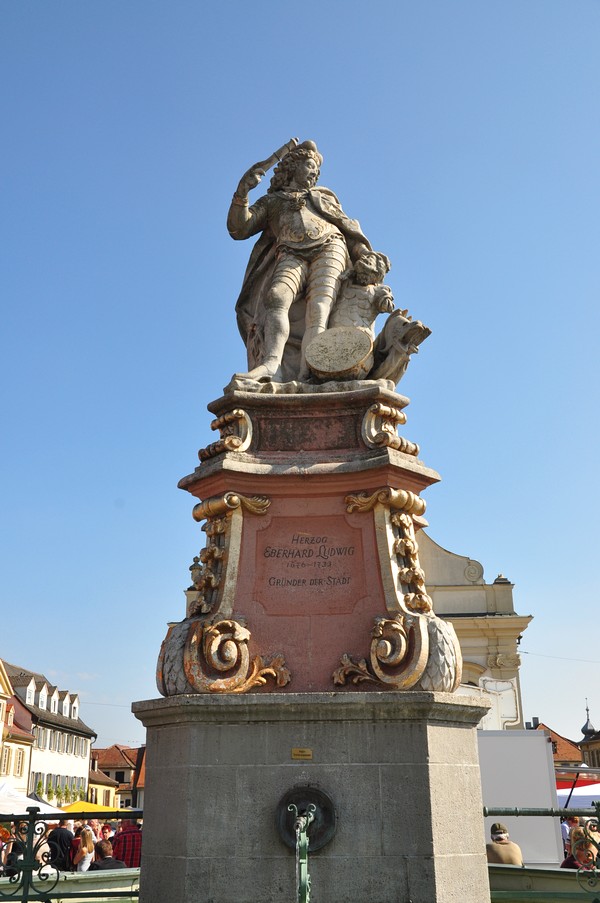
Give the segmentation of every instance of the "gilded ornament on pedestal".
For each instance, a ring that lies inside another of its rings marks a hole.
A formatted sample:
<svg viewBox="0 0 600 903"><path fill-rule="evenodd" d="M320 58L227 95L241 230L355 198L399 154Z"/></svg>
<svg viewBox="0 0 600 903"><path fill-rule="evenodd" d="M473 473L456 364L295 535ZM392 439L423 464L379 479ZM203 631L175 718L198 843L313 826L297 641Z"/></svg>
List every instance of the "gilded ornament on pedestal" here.
<svg viewBox="0 0 600 903"><path fill-rule="evenodd" d="M220 431L220 439L204 448L199 450L198 455L200 461L205 461L223 452L232 451L241 452L246 450L251 445L253 432L251 421L247 413L240 408L236 408L211 422L211 429Z"/></svg>
<svg viewBox="0 0 600 903"><path fill-rule="evenodd" d="M409 491L384 487L374 492L363 492L345 497L347 512L373 513L380 568L389 616L377 618L372 633L369 659L354 660L346 652L333 675L334 684L343 685L348 679L355 683L370 681L395 689L414 688L452 692L460 682L462 670L461 652L453 627L434 615L432 601L427 592L424 572L420 565L414 518L421 519L425 509L425 502L417 495Z"/></svg>
<svg viewBox="0 0 600 903"><path fill-rule="evenodd" d="M186 592L188 618L218 610L221 614L228 615L232 613L238 569L243 512L259 516L265 514L270 504L270 499L260 496L249 498L233 492L229 492L221 496L213 497L197 504L193 510L193 516L196 521L207 520L202 529L206 534L206 546L190 567L193 582Z"/></svg>
<svg viewBox="0 0 600 903"><path fill-rule="evenodd" d="M280 688L288 684L291 678L282 655L276 654L269 662L257 655L251 659L248 647L251 632L238 621L227 619L211 624L195 621L189 628L183 654L183 667L188 684L196 691L202 693L243 693L254 687L263 685L272 677Z"/></svg>
<svg viewBox="0 0 600 903"><path fill-rule="evenodd" d="M397 431L397 425L406 423L406 416L403 411L395 407L381 403L377 403L370 406L363 418L361 433L363 440L367 446L374 447L386 446L412 456L417 456L419 452L419 446L400 436Z"/></svg>
<svg viewBox="0 0 600 903"><path fill-rule="evenodd" d="M425 501L415 494L408 490L397 490L386 486L373 493L363 492L356 495L348 495L345 500L348 512L367 512L374 509L379 504L393 510L399 510L418 515L424 514L426 507Z"/></svg>
<svg viewBox="0 0 600 903"><path fill-rule="evenodd" d="M192 512L195 520L207 520L202 528L207 537L206 546L194 560L190 568L192 584L187 591L187 615L185 620L171 625L161 648L157 671L157 685L162 694L168 696L191 692L206 693L244 693L273 679L278 687L284 687L291 679L283 657L279 653L266 660L260 655L250 656L248 644L251 635L245 624L232 616L236 593L244 515L265 516L271 501L263 496L247 497L235 492L228 492L223 495L209 498L197 504Z"/></svg>
<svg viewBox="0 0 600 903"><path fill-rule="evenodd" d="M333 682L337 685L344 685L349 678L353 684L369 681L394 689L409 689L418 682L425 669L428 655L428 639L426 623L423 618L398 615L392 619L377 617L373 628L370 648L369 663L364 658L355 663L347 653L342 656L340 667L333 673Z"/></svg>

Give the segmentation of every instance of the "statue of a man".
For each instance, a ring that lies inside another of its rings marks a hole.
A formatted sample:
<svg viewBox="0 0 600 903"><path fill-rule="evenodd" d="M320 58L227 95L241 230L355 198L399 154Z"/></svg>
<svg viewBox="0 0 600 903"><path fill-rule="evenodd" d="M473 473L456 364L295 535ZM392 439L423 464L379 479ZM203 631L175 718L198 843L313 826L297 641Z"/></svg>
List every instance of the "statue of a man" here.
<svg viewBox="0 0 600 903"><path fill-rule="evenodd" d="M372 250L357 221L346 217L334 192L322 187L316 188L322 159L314 142L306 141L298 145L293 139L267 161L255 165L243 176L233 197L226 223L230 234L236 240L246 239L262 231L262 236L254 247L236 308L240 330L247 347L250 371L243 376L255 379L285 381L293 379L306 380L309 376L305 355L306 349L314 337L325 329L345 270L363 254ZM266 194L249 207L247 193L259 183L267 166L280 159Z"/></svg>

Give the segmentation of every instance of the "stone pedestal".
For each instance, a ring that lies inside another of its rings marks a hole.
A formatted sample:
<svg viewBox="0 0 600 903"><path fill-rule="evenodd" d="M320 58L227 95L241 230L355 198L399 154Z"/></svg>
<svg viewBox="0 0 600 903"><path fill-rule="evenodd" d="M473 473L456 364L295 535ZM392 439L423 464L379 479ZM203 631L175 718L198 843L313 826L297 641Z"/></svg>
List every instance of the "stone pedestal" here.
<svg viewBox="0 0 600 903"><path fill-rule="evenodd" d="M314 903L490 903L475 726L486 710L479 700L442 693L377 691L369 693L346 692L227 695L186 695L135 703L134 712L147 728L147 762L141 903L292 903L296 899L294 854L281 840L276 827L276 805L288 790L309 785L325 791L334 803L337 830L329 843L308 858Z"/></svg>
<svg viewBox="0 0 600 903"><path fill-rule="evenodd" d="M408 400L376 381L317 386L268 384L249 392L235 388L209 406L219 438L199 451L200 465L178 484L195 497L194 518L203 525L207 543L193 563L184 619L171 623L159 656L157 684L165 699L136 703L134 713L147 727L147 762L141 903L292 903L296 898L294 855L276 830L277 805L290 790L323 791L332 802L338 828L327 846L310 853L313 903L489 903L480 784L475 731L486 708L478 701L450 695L460 683L462 660L454 629L435 614L418 557L418 530L426 523L421 492L440 478L419 459L419 446L398 433Z"/></svg>
<svg viewBox="0 0 600 903"><path fill-rule="evenodd" d="M196 520L205 521L206 545L192 567L193 583L187 592L187 618L171 626L161 652L158 671L158 689L166 697L196 692L245 692L249 691L323 692L354 683L364 689L415 689L452 692L461 680L460 650L452 627L435 617L419 561L416 533L424 523L425 502L419 494L440 477L418 458L419 446L397 433L409 400L377 384L354 383L342 391L313 391L274 395L235 391L210 405L221 438L198 452L202 463L178 485L200 500L192 510Z"/></svg>

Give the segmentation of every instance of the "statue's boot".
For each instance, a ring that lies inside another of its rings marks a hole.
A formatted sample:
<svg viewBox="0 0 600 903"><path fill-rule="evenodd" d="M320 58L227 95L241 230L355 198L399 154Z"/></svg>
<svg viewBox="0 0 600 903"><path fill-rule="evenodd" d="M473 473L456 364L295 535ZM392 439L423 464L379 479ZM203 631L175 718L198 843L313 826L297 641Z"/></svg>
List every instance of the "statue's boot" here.
<svg viewBox="0 0 600 903"><path fill-rule="evenodd" d="M316 325L307 327L303 337L301 351L301 361L298 376L298 380L302 382L314 382L314 377L307 365L306 358L306 350L314 338L325 330L325 326Z"/></svg>
<svg viewBox="0 0 600 903"><path fill-rule="evenodd" d="M238 376L251 379L268 381L281 374L280 368L286 343L289 335L289 322L287 309L273 309L266 321L264 329L264 337L265 357L263 362L245 374L238 374Z"/></svg>
<svg viewBox="0 0 600 903"><path fill-rule="evenodd" d="M246 373L240 373L236 374L237 377L251 379L258 381L262 380L267 381L273 379L279 370L280 364L276 358L268 358L265 362Z"/></svg>

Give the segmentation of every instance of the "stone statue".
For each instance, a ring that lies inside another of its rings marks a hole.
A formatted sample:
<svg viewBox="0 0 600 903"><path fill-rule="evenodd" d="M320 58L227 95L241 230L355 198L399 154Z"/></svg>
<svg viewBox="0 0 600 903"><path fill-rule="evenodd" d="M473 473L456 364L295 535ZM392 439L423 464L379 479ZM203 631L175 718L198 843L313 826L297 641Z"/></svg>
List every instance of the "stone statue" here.
<svg viewBox="0 0 600 903"><path fill-rule="evenodd" d="M430 335L430 330L419 321L413 321L406 310L395 310L391 288L381 283L390 268L390 261L384 254L365 251L345 274L330 316L327 330L314 340L307 349L307 361L312 373L323 379L383 379L398 383L406 371L411 354L418 352L418 345ZM382 332L375 338L375 320L379 313L389 313Z"/></svg>
<svg viewBox="0 0 600 903"><path fill-rule="evenodd" d="M379 313L395 309L390 287L381 284L391 265L386 255L374 252L357 221L347 218L336 195L325 187L316 187L323 159L314 142L292 139L264 161L255 164L244 174L232 199L227 220L228 232L237 241L262 233L253 250L236 307L238 325L247 349L249 372L236 374L234 380L282 383L374 378L397 382L405 372L409 357L431 331L397 311L390 317L381 335L375 339L374 320ZM250 206L248 195L274 163L277 163L267 193Z"/></svg>

